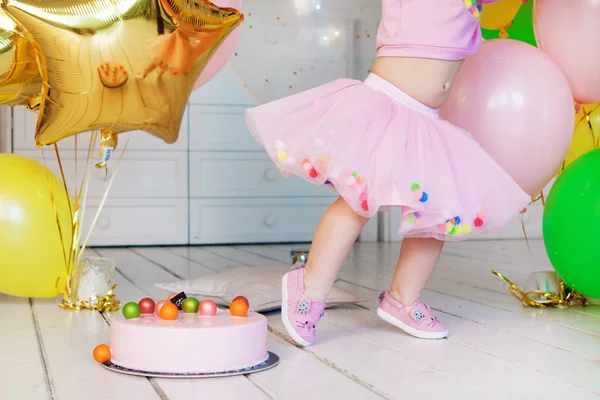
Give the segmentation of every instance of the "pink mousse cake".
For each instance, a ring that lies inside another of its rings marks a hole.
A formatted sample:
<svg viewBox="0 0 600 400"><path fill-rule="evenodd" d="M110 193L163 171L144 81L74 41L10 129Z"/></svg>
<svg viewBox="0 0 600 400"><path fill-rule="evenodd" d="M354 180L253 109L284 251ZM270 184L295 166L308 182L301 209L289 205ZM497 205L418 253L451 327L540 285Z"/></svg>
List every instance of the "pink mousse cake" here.
<svg viewBox="0 0 600 400"><path fill-rule="evenodd" d="M177 320L166 320L151 314L142 315L137 318L127 319L120 315L112 316L110 323L110 336L111 362L121 367L134 370L159 373L184 374L194 374L228 372L249 368L259 365L268 359L267 346L267 321L265 317L252 311L243 317L232 316L228 311L219 311L213 316L204 316L197 313L179 313Z"/></svg>

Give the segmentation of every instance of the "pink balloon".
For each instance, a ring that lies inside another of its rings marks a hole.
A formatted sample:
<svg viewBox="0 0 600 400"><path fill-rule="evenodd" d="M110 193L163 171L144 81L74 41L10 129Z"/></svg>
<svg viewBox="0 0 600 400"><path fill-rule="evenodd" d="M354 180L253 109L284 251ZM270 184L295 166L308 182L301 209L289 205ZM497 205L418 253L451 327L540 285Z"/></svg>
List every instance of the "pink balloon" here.
<svg viewBox="0 0 600 400"><path fill-rule="evenodd" d="M224 68L228 61L234 53L236 47L240 37L241 32L241 28L239 25L227 38L209 61L203 72L201 74L195 84L193 90L197 90L198 89L211 80ZM220 7L226 7L233 8L237 10L241 10L241 0L213 0L214 4Z"/></svg>
<svg viewBox="0 0 600 400"><path fill-rule="evenodd" d="M507 39L495 39L483 43L478 53L466 60L462 69L457 76L449 99L440 110L441 116L470 133L489 154L496 160L529 195L536 196L544 188L558 170L566 155L572 138L574 123L574 108L572 96L568 83L560 69L548 56L538 49L523 42Z"/></svg>
<svg viewBox="0 0 600 400"><path fill-rule="evenodd" d="M562 69L570 84L575 99L582 103L592 103L600 101L600 33L599 25L600 19L600 2L596 0L535 0L534 5L534 11L533 15L535 35L539 48L549 55Z"/></svg>

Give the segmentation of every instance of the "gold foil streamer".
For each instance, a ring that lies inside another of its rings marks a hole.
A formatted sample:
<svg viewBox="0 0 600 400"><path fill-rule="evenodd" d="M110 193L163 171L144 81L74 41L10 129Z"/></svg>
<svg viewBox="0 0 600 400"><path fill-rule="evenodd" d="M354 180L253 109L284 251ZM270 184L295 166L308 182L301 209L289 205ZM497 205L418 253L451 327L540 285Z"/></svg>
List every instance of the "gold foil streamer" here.
<svg viewBox="0 0 600 400"><path fill-rule="evenodd" d="M507 290L524 305L527 306L541 308L547 308L548 306L552 306L563 309L575 306L586 305L587 301L585 297L565 287L564 281L558 277L559 293L546 292L541 290L533 290L526 293L521 290L518 286L503 275L495 270L491 270L491 273L495 275L506 283L508 286ZM542 303L532 298L531 296L537 296L545 298L546 302Z"/></svg>
<svg viewBox="0 0 600 400"><path fill-rule="evenodd" d="M120 302L113 293L116 287L115 283L105 296L95 297L92 299L95 301L83 300L72 302L65 298L63 298L63 302L58 306L64 309L71 310L93 310L101 312L113 312L118 310L120 306Z"/></svg>
<svg viewBox="0 0 600 400"><path fill-rule="evenodd" d="M111 312L119 309L120 302L114 294L115 284L105 295L83 300L77 298L77 291L81 272L79 266L82 261L87 243L96 224L117 174L119 167L128 144L127 140L114 172L103 194L102 198L83 244L81 244L81 229L86 205L94 151L94 145L98 137L97 132L92 132L87 157L87 174L82 180L80 186L76 187L77 192L74 203L71 208L71 221L73 229L72 243L69 254L65 254L66 281L63 285L59 277L56 282L57 291L63 295L63 300L59 306L64 309L75 310L95 310L103 312ZM54 142L54 147L64 186L64 190L69 193L58 145ZM56 205L52 202L55 215L57 215ZM65 249L63 240L61 234L61 244ZM60 226L57 219L58 228L60 233Z"/></svg>

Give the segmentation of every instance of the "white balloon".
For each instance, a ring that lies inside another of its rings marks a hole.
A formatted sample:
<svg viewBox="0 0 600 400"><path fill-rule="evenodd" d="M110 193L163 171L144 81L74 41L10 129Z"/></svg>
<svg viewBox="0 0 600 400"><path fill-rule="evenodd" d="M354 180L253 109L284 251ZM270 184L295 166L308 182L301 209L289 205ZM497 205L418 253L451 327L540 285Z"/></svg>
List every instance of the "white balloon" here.
<svg viewBox="0 0 600 400"><path fill-rule="evenodd" d="M258 104L271 101L303 91L339 78L366 79L376 55L376 34L381 15L381 2L372 0L243 0L242 11L245 16L240 40L230 64L241 84Z"/></svg>

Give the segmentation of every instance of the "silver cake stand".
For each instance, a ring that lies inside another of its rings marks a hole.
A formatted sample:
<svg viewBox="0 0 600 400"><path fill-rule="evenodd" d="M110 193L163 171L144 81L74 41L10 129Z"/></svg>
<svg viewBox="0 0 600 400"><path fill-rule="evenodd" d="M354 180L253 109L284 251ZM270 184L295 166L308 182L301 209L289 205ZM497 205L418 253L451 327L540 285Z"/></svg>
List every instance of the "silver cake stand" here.
<svg viewBox="0 0 600 400"><path fill-rule="evenodd" d="M122 367L109 361L101 365L111 371L129 375L157 378L193 379L194 378L208 378L223 377L239 375L244 375L264 371L274 367L279 364L280 360L279 356L269 351L267 360L262 363L252 367L240 370L205 373L166 373L147 371L135 370Z"/></svg>

